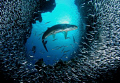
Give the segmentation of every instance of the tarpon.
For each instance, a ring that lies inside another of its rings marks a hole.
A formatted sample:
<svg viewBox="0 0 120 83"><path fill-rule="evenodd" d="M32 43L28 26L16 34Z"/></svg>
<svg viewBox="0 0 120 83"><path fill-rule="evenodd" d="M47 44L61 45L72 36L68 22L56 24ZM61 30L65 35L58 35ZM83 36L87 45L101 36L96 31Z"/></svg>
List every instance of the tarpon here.
<svg viewBox="0 0 120 83"><path fill-rule="evenodd" d="M42 42L44 46L44 47L48 53L47 47L46 49L46 45L47 41L44 41L48 36L53 35L53 38L55 38L55 34L60 32L64 32L65 39L67 39L67 32L73 30L77 29L78 27L76 25L66 24L59 24L55 25L47 29L44 33L42 37Z"/></svg>

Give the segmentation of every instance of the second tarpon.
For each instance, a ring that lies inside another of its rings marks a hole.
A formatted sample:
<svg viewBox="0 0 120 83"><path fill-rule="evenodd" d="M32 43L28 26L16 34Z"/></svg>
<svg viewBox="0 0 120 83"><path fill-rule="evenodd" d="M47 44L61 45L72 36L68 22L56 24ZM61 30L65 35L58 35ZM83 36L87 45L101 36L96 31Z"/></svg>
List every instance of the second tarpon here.
<svg viewBox="0 0 120 83"><path fill-rule="evenodd" d="M55 38L55 34L60 32L64 32L65 39L67 39L67 32L73 30L77 29L78 27L76 25L66 24L59 24L55 25L47 29L44 33L42 37L42 42L44 46L45 50L46 48L47 53L48 51L45 44L48 42L46 41L44 41L48 36L53 35L53 38Z"/></svg>

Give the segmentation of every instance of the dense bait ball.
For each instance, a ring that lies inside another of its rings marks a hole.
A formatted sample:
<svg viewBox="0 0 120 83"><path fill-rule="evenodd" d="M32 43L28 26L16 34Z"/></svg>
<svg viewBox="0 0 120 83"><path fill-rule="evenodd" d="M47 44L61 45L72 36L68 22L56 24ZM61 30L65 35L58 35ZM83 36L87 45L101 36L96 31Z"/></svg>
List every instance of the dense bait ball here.
<svg viewBox="0 0 120 83"><path fill-rule="evenodd" d="M90 83L99 82L101 83L110 81L113 82L120 82L119 78L120 76L120 46L119 41L120 43L120 21L119 16L120 12L119 7L119 0L5 0L1 2L1 14L0 33L1 35L0 40L0 48L1 46L0 55L0 71L1 81L15 83L38 83L42 82L46 83L48 82L52 83L73 82L86 82ZM66 25L73 25L79 27L73 31L68 31L74 27L70 27L72 26L63 29L58 26L59 30L51 28L54 26L59 24L62 25L68 24ZM44 45L42 44L42 39L43 33L46 38L43 37ZM44 47L45 44L48 51L47 53L46 49ZM56 31L56 37L54 33L54 31ZM57 33L61 31L63 33ZM50 33L46 35L45 33ZM63 36L64 33L65 39Z"/></svg>

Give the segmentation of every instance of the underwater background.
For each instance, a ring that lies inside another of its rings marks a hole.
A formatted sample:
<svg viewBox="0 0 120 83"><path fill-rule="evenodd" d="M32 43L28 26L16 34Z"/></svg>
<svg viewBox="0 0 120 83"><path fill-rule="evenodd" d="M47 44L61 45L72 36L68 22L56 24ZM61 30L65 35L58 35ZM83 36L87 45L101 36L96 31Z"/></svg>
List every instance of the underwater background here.
<svg viewBox="0 0 120 83"><path fill-rule="evenodd" d="M119 0L68 0L11 0L1 0L0 32L0 75L1 81L15 83L41 83L45 82L54 83L54 82L59 83L65 82L65 83L69 82L90 83L95 83L93 82L99 83L110 82L108 81L119 83L120 81L119 76L120 78L120 35L120 19L119 17L120 13ZM71 31L69 31L67 37L70 37L67 39L65 39L63 33L57 33L54 39L52 35L46 38L47 42L46 46L48 50L48 53L43 46L42 41L42 37L45 31L53 26L59 24L72 24L78 26L78 29Z"/></svg>
<svg viewBox="0 0 120 83"><path fill-rule="evenodd" d="M74 57L72 55L76 56L73 54L76 53L78 47L79 41L84 31L85 27L81 26L82 21L81 23L80 15L76 6L74 3L74 0L55 0L56 6L52 12L48 12L44 13L41 14L42 18L42 22L36 21L36 23L34 24L32 24L32 30L30 38L28 39L26 43L26 47L28 51L28 54L30 54L35 58L33 59L39 60L37 59L43 58L43 59L46 64L50 64L52 65L57 61L60 59L65 60L69 60L70 57ZM44 48L43 44L42 43L42 36L45 31L49 28L57 24L72 24L80 27L76 30L72 31L68 31L67 37L69 37L69 39L65 39L64 37L64 33L57 33L55 36L55 38L52 37L52 34L51 36L47 38L48 43L47 44L47 48L49 51L48 53ZM36 46L36 51L34 54L32 51L32 47L35 46ZM33 63L35 63L34 61Z"/></svg>

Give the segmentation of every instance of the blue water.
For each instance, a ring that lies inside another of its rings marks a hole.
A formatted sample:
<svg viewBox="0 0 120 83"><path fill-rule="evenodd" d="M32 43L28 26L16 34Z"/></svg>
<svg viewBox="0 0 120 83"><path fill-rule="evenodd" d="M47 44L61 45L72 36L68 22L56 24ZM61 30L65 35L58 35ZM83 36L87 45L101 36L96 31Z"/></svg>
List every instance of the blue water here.
<svg viewBox="0 0 120 83"><path fill-rule="evenodd" d="M52 65L60 59L64 60L64 61L68 60L72 58L78 47L78 43L82 34L81 28L81 24L79 24L81 20L79 19L81 18L76 5L74 4L74 0L56 0L56 5L55 9L51 12L42 13L42 19L43 19L41 23L38 21L36 21L36 24L32 24L32 30L31 35L28 39L26 43L27 51L28 55L31 55L28 57L31 57L32 61L32 63L35 63L38 59L43 58L44 62L48 65L48 64ZM48 27L51 27L57 24L72 24L78 26L78 29L71 31L69 31L67 37L69 37L69 39L65 39L63 33L57 33L54 40L52 35L46 38L47 42L46 46L48 50L48 53L45 49L42 43L42 37L43 33L47 30ZM36 46L36 52L34 53L31 51L33 46ZM75 43L74 41L75 38Z"/></svg>

